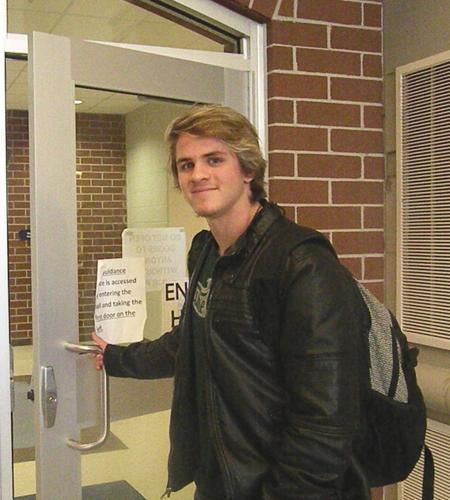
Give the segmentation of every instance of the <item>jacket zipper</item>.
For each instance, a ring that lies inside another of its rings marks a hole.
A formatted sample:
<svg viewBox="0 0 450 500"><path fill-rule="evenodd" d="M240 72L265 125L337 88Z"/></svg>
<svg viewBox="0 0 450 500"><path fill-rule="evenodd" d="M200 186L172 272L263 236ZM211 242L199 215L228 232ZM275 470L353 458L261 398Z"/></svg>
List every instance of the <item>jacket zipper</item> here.
<svg viewBox="0 0 450 500"><path fill-rule="evenodd" d="M162 495L161 494L160 500L170 497L173 490L171 486L172 486L172 476L173 476L171 467L169 467L168 474L168 480L167 484L166 489ZM190 277L188 296L186 298L186 303L192 303L193 297L193 293L191 285L195 273ZM171 464L172 460L173 452L173 447L171 442L169 455L168 459L168 463ZM176 396L175 391L173 398L175 399ZM177 387L173 390L176 391ZM197 275L198 277L198 272Z"/></svg>
<svg viewBox="0 0 450 500"><path fill-rule="evenodd" d="M224 477L224 483L225 489L229 498L233 498L233 490L230 472L227 463L220 436L220 433L215 422L215 418L211 418L211 423L215 445L219 456L220 454L219 466L222 465L222 470L225 472ZM207 371L207 382L208 394L207 403L209 402L207 410L209 415L215 417L216 412L214 410L214 396L211 379L210 370ZM213 278L212 286L207 301L207 318L209 331L212 331L212 326L210 318L210 306L215 287ZM209 335L205 335L205 341L206 353L208 360L208 366L210 366L210 358ZM218 263L221 259L220 256L215 265L212 273L213 277Z"/></svg>

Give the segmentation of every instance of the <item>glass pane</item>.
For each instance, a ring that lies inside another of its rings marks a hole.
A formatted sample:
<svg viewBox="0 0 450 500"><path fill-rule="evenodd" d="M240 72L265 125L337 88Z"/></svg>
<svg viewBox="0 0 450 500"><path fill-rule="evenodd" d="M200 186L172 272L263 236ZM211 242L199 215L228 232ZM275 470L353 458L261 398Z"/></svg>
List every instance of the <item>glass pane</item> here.
<svg viewBox="0 0 450 500"><path fill-rule="evenodd" d="M125 227L182 227L186 229L188 247L193 234L204 227L202 220L188 212L180 195L172 186L172 180L167 169L167 153L163 138L164 130L171 119L184 109L185 105L111 92L77 89L76 123L78 270L80 342L88 340L93 327L97 259L122 257L121 233ZM8 149L8 208L10 268L11 339L14 346L15 364L14 458L15 498L35 494L35 474L33 420L33 403L28 399L32 384L31 276L30 242L28 111L22 94L26 95L27 66L25 61L7 60L8 97L7 131ZM112 498L111 489L122 498L159 498L165 488L168 450L168 426L172 386L171 381L143 381L111 379L111 436L102 448L82 454L82 483L97 498ZM98 375L93 368L92 358L80 357L79 419L82 427L82 442L95 440L98 435ZM150 339L160 335L160 293L148 294L149 318L145 333ZM177 495L182 500L192 499L192 486Z"/></svg>
<svg viewBox="0 0 450 500"><path fill-rule="evenodd" d="M14 479L16 496L35 493L34 441L33 427L32 374L31 263L29 177L29 153L27 97L27 65L25 61L7 59L6 68L7 92L7 112L6 119L7 141L8 222L9 284L10 318L10 338L14 353L14 388L13 435Z"/></svg>
<svg viewBox="0 0 450 500"><path fill-rule="evenodd" d="M175 210L184 200L174 191L167 167L167 151L163 140L164 132L169 122L184 109L185 105L140 98L136 96L81 89L77 89L77 96L82 102L77 107L77 189L80 341L88 340L93 327L97 260L122 257L122 232L125 228L184 227L189 236L204 226L201 221L185 210ZM164 491L167 479L168 427L172 389L172 380L146 381L111 378L111 435L103 447L84 454L82 461L82 485L97 489L98 496L109 487L123 488L122 498L133 498L137 492L145 498L159 498ZM86 424L82 437L84 441L99 435L98 427L91 424L90 408L94 408L99 396L92 389L92 361L88 360L88 370L82 369L81 379L83 399L80 403L80 420ZM145 330L146 338L155 338L161 334L161 292L149 292L147 296L148 319ZM186 500L192 498L192 486L176 496Z"/></svg>
<svg viewBox="0 0 450 500"><path fill-rule="evenodd" d="M165 7L163 3L146 0L129 2L125 0L32 0L8 0L8 32L29 34L31 30L84 39L184 48L222 52L239 52L239 39L207 23L193 19L184 13Z"/></svg>

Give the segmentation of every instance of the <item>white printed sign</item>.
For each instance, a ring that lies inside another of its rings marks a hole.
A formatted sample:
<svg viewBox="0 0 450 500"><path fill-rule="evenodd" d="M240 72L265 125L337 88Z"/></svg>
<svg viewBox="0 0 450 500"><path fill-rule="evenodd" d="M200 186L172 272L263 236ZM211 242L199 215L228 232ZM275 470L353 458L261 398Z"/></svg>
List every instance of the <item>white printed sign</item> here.
<svg viewBox="0 0 450 500"><path fill-rule="evenodd" d="M143 340L143 331L146 317L145 264L144 258L121 258L98 260L95 317L95 332L108 343L116 344L134 342Z"/></svg>
<svg viewBox="0 0 450 500"><path fill-rule="evenodd" d="M187 293L188 287L188 280L181 281L167 282L163 286L162 307L162 327L164 332L171 330L179 323L181 313Z"/></svg>
<svg viewBox="0 0 450 500"><path fill-rule="evenodd" d="M145 258L146 277L146 285L147 293L153 291L160 291L165 281L173 281L185 279L186 274L186 255L186 238L184 228L132 228L124 230L122 234L123 254L126 257L141 257Z"/></svg>

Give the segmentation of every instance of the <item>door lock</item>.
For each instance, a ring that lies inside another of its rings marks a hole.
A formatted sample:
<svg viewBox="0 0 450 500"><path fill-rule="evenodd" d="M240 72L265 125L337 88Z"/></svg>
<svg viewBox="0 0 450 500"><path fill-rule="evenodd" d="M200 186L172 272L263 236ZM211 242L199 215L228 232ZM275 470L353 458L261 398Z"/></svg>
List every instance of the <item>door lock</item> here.
<svg viewBox="0 0 450 500"><path fill-rule="evenodd" d="M57 404L57 391L54 370L52 366L41 367L41 405L44 427L49 428L54 426L56 418Z"/></svg>

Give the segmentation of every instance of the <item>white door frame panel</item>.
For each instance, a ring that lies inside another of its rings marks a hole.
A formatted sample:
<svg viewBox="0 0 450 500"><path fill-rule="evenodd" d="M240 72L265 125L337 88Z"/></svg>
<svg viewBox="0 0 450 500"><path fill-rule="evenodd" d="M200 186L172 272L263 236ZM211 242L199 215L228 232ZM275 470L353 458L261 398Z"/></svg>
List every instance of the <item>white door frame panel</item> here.
<svg viewBox="0 0 450 500"><path fill-rule="evenodd" d="M10 500L12 496L12 451L11 418L10 368L9 319L8 270L8 252L7 224L6 149L6 137L5 122L3 118L0 122L0 159L2 167L0 174L0 500ZM5 117L5 37L1 39L0 82L2 96L0 100L0 116ZM6 33L6 16L0 16L1 33ZM3 13L6 9L6 0L0 0L0 8Z"/></svg>

